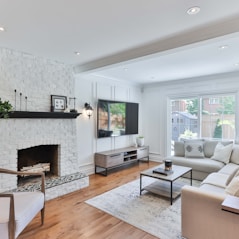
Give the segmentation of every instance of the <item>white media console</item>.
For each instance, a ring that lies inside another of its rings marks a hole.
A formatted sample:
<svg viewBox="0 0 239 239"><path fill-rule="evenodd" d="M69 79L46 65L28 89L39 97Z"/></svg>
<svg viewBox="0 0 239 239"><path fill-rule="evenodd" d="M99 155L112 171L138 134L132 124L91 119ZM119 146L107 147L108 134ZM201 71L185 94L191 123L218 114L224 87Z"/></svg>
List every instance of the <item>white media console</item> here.
<svg viewBox="0 0 239 239"><path fill-rule="evenodd" d="M143 146L141 147L129 147L112 150L101 152L99 152L95 153L95 173L99 173L104 175L107 176L108 172L108 170L117 167L121 166L141 160L146 158L148 163L149 159L149 146Z"/></svg>

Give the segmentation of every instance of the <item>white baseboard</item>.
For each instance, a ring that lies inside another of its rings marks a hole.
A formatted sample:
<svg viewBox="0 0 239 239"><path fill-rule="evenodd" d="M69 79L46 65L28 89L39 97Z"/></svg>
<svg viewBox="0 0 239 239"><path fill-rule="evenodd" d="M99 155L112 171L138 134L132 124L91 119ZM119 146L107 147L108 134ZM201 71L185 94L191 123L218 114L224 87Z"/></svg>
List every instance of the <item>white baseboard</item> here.
<svg viewBox="0 0 239 239"><path fill-rule="evenodd" d="M79 172L83 173L87 175L90 175L95 173L95 167L93 163L88 163L90 164L81 165L79 168Z"/></svg>
<svg viewBox="0 0 239 239"><path fill-rule="evenodd" d="M164 159L163 158L160 154L150 153L149 156L150 161L161 162L163 162Z"/></svg>

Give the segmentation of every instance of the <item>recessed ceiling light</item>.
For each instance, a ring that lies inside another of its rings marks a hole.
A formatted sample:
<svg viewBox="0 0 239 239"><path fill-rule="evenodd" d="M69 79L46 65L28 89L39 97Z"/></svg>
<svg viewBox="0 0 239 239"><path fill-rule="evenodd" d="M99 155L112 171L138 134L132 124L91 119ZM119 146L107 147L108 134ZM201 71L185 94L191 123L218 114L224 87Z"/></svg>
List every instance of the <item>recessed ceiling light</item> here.
<svg viewBox="0 0 239 239"><path fill-rule="evenodd" d="M75 53L78 57L80 54L80 52L75 52Z"/></svg>
<svg viewBox="0 0 239 239"><path fill-rule="evenodd" d="M0 27L0 31L3 32L5 31L5 28L4 27Z"/></svg>
<svg viewBox="0 0 239 239"><path fill-rule="evenodd" d="M193 7L192 7L187 10L187 14L192 15L194 15L200 12L200 7L196 6L195 6Z"/></svg>
<svg viewBox="0 0 239 239"><path fill-rule="evenodd" d="M239 62L237 63L233 64L238 67L239 67Z"/></svg>
<svg viewBox="0 0 239 239"><path fill-rule="evenodd" d="M223 45L219 46L219 49L223 50L228 48L228 45Z"/></svg>

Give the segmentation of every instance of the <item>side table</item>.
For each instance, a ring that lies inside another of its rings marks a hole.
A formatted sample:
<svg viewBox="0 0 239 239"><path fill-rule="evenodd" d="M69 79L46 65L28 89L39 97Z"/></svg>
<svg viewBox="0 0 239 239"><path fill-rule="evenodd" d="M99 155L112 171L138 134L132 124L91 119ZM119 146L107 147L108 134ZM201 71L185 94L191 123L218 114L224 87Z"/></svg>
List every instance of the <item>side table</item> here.
<svg viewBox="0 0 239 239"><path fill-rule="evenodd" d="M233 213L239 214L239 197L228 195L227 196L224 201L223 201L221 205L222 209L223 210Z"/></svg>

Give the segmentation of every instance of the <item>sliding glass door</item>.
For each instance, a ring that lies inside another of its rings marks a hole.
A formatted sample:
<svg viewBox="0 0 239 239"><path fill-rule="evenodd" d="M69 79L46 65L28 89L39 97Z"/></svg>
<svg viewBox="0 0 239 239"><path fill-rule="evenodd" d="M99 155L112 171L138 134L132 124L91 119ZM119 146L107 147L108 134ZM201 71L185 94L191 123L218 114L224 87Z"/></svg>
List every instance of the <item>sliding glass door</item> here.
<svg viewBox="0 0 239 239"><path fill-rule="evenodd" d="M188 99L183 99L173 100L171 101L172 109L171 113L172 117L172 140L174 141L178 141L182 138L197 138L199 133L198 122L198 99L196 98L192 98Z"/></svg>
<svg viewBox="0 0 239 239"><path fill-rule="evenodd" d="M173 153L173 148L174 142L187 139L205 138L212 139L227 139L234 140L235 136L235 94L229 94L227 95L223 95L203 96L191 98L175 99L171 99L171 114L172 118L171 129L172 134L171 139L172 151Z"/></svg>

